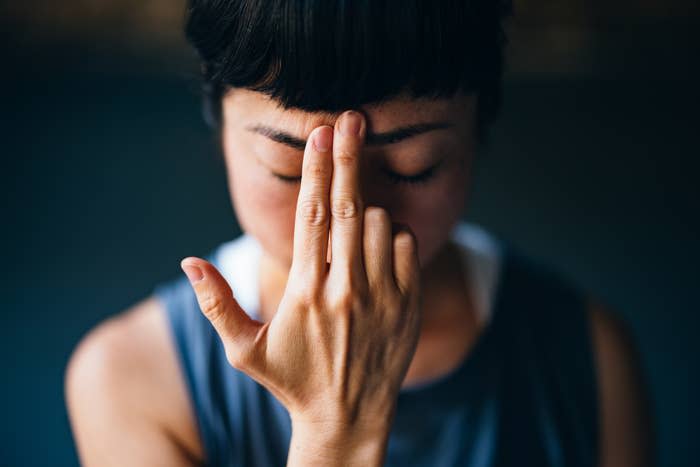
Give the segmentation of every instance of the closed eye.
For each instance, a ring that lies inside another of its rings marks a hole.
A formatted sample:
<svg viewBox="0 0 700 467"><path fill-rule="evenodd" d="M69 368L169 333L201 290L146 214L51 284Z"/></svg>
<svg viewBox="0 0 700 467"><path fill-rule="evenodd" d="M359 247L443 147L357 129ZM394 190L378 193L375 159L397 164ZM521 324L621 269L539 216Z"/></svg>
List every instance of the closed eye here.
<svg viewBox="0 0 700 467"><path fill-rule="evenodd" d="M413 175L406 175L395 172L384 167L382 170L387 177L394 183L401 184L422 184L427 182L434 177L436 170L442 164L442 160L425 170ZM302 176L288 176L273 172L271 172L273 176L287 183L293 184L296 183L300 183Z"/></svg>
<svg viewBox="0 0 700 467"><path fill-rule="evenodd" d="M397 173L383 167L383 171L392 182L399 184L422 184L428 182L435 174L437 168L441 165L442 161L417 174L411 175L405 175Z"/></svg>
<svg viewBox="0 0 700 467"><path fill-rule="evenodd" d="M288 176L280 174L274 172L270 172L272 175L278 179L291 184L300 182L302 177L300 176Z"/></svg>

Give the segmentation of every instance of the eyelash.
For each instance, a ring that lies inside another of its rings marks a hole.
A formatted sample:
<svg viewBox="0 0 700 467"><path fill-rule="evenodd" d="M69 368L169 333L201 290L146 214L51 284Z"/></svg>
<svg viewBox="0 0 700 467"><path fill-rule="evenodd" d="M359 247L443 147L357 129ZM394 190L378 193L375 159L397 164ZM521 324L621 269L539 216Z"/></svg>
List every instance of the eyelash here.
<svg viewBox="0 0 700 467"><path fill-rule="evenodd" d="M409 176L398 174L387 169L383 169L383 171L393 183L401 184L416 185L427 183L430 179L434 177L436 170L440 164L440 161L438 163L417 174ZM272 175L281 180L287 183L299 183L301 180L301 176L297 177L292 177L279 174L273 172Z"/></svg>
<svg viewBox="0 0 700 467"><path fill-rule="evenodd" d="M439 163L438 163L419 173L414 175L409 176L401 175L386 169L383 170L392 182L399 184L407 184L412 185L425 184L433 177L435 173L435 169L438 167Z"/></svg>

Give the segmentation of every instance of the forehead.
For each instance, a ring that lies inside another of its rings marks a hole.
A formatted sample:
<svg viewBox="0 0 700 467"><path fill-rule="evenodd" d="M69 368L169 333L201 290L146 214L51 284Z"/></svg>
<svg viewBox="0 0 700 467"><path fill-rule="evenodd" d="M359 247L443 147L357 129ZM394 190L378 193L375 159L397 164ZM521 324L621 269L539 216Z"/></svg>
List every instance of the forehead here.
<svg viewBox="0 0 700 467"><path fill-rule="evenodd" d="M372 132L380 132L421 122L445 121L462 122L468 119L475 106L477 96L458 93L451 97L435 99L414 98L404 93L381 103L366 105L359 108L366 117L368 130ZM245 89L232 89L223 98L223 111L226 121L232 121L244 125L254 122L263 123L285 129L300 135L308 134L319 125L333 125L342 112L313 112L297 109L286 109L280 106L279 102L262 93Z"/></svg>

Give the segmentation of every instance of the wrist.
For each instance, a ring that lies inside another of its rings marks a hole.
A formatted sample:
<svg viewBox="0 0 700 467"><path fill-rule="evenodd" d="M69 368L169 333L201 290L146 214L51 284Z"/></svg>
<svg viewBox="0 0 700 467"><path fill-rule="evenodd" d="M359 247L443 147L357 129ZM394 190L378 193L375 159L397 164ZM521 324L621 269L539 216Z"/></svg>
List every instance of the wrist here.
<svg viewBox="0 0 700 467"><path fill-rule="evenodd" d="M367 467L383 465L387 445L391 426L391 417L385 417L371 423L355 424L326 423L303 421L292 419L292 435L289 451L288 466L302 465L307 466L321 465L326 466L358 466Z"/></svg>

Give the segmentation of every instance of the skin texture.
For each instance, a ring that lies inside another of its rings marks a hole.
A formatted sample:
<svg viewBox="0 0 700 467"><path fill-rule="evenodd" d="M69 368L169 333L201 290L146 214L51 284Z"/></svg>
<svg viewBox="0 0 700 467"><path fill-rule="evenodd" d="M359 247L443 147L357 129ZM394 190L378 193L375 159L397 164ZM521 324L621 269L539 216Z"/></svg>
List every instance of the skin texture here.
<svg viewBox="0 0 700 467"><path fill-rule="evenodd" d="M322 465L344 461L345 465L381 465L398 391L415 348L420 326L420 273L415 240L408 230L392 235L391 221L386 211L378 207L365 207L359 189L359 155L364 139L366 125L360 112L345 112L334 126L320 126L309 135L303 160L302 179L295 210L292 265L283 297L272 320L262 323L250 319L232 296L230 287L212 265L198 258L188 258L181 263L193 286L203 312L215 327L224 345L229 362L265 386L287 408L292 420L293 432L288 465ZM329 228L333 246L331 263L327 263ZM314 445L313 450L299 448Z"/></svg>
<svg viewBox="0 0 700 467"><path fill-rule="evenodd" d="M360 195L367 206L378 206L385 209L393 221L408 224L418 240L420 264L425 265L448 238L450 228L462 215L469 186L469 173L475 150L474 120L476 107L476 97L459 95L455 98L432 101L412 101L405 97L395 99L383 105L364 108L368 133L381 133L401 127L426 122L448 122L451 128L431 131L395 143L365 147L361 154L359 184ZM233 90L226 95L223 102L224 125L222 139L233 203L241 228L258 239L270 260L269 265L279 275L286 275L291 265L296 200L299 192L299 184L291 184L276 179L271 172L292 176L301 176L303 149L291 148L247 129L259 123L281 129L305 140L315 127L333 124L338 116L283 109L259 93L245 90ZM382 165L398 173L411 175L419 172L442 160L433 180L422 186L396 185L381 170Z"/></svg>
<svg viewBox="0 0 700 467"><path fill-rule="evenodd" d="M241 368L271 390L291 412L294 429L288 465L381 465L393 409L391 402L399 387L436 378L453 369L466 355L481 330L453 248L447 240L450 229L463 214L475 144L474 121L476 97L459 95L433 102L399 97L379 106L356 109L364 118L360 140L342 137L339 115L285 110L258 93L238 89L225 96L222 141L233 204L242 229L256 237L264 249L259 273L262 322L253 322L231 299L231 290L212 265L194 256L182 261L203 310L223 339L231 365ZM159 304L151 298L100 325L83 339L71 358L66 372L66 399L81 460L86 465L197 465L203 457L194 422ZM591 301L590 312L600 384L602 465L649 465L652 448L648 407L634 347L623 328L599 302ZM317 127L333 135L332 152L314 150L309 144L291 148L256 131L262 125L279 129L305 142ZM447 127L386 144L369 144L377 135L409 124L443 122ZM395 184L385 170L411 175L439 163L434 177L422 185ZM401 359L367 360L392 348L398 349ZM282 181L273 175L298 176L304 172L304 185ZM374 404L364 385L385 396L382 404ZM312 364L304 365L311 355L309 344L322 342ZM370 360L370 375L360 373ZM391 221L403 224L404 229L391 228Z"/></svg>

